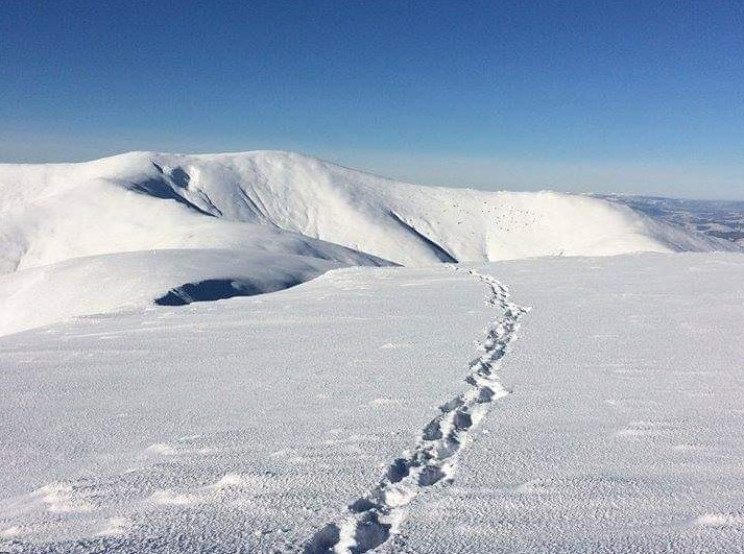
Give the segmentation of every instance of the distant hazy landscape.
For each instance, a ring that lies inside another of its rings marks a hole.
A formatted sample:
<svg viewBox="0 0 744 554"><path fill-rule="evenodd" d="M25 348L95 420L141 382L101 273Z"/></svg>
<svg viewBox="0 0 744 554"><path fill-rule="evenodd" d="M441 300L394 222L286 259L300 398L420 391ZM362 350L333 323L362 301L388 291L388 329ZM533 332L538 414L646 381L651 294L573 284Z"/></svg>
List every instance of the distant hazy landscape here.
<svg viewBox="0 0 744 554"><path fill-rule="evenodd" d="M720 238L740 244L744 244L744 201L709 201L623 195L603 195L602 197L624 203L637 210L649 215L680 226L687 229L697 231L712 237Z"/></svg>

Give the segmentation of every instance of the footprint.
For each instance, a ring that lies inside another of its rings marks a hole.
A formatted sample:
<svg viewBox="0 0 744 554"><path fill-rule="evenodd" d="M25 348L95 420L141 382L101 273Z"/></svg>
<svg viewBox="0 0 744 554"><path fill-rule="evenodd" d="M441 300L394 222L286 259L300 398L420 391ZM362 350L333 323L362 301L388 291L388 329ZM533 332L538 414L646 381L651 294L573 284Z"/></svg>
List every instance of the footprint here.
<svg viewBox="0 0 744 554"><path fill-rule="evenodd" d="M488 303L501 311L501 317L493 322L479 348L483 355L469 363L469 374L464 381L471 387L466 393L458 395L439 407L440 413L422 429L420 439L413 449L391 463L379 485L349 505L346 517L340 524L330 523L317 532L305 546L304 554L315 554L341 552L356 554L365 553L387 542L406 513L402 509L415 499L422 488L452 480L458 453L472 442L469 433L479 425L493 401L510 393L498 381L499 360L509 351L509 346L516 338L519 320L528 310L510 303L508 290L494 279L471 270L468 272L489 287Z"/></svg>
<svg viewBox="0 0 744 554"><path fill-rule="evenodd" d="M734 512L730 513L707 513L702 515L695 519L693 523L696 525L706 527L727 527L744 528L744 512Z"/></svg>
<svg viewBox="0 0 744 554"><path fill-rule="evenodd" d="M157 443L149 446L144 450L145 454L149 455L160 456L171 456L177 454L177 451L171 446L165 443Z"/></svg>

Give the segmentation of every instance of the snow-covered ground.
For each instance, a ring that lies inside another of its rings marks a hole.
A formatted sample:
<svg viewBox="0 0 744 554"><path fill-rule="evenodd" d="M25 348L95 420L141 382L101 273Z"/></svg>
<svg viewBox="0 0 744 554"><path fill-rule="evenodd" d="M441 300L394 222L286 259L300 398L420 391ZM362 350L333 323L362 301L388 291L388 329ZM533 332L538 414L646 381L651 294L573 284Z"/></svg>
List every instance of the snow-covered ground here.
<svg viewBox="0 0 744 554"><path fill-rule="evenodd" d="M271 292L293 286L318 276L326 271L347 265L338 261L271 251L207 249L166 249L83 257L15 272L0 277L0 335L13 333L82 315L105 313L136 308L144 309L157 303L175 305L198 301ZM361 262L376 265L373 258L356 255Z"/></svg>
<svg viewBox="0 0 744 554"><path fill-rule="evenodd" d="M273 294L176 307L160 306L86 317L0 338L0 552L281 552L366 551L428 553L545 552L744 552L744 347L739 337L744 324L744 257L740 254L627 255L609 258L554 258L413 268L353 268L331 271L311 282Z"/></svg>
<svg viewBox="0 0 744 554"><path fill-rule="evenodd" d="M514 193L419 187L359 172L298 154L274 152L189 156L138 152L82 164L0 165L0 552L230 553L493 552L742 552L744 543L744 401L744 348L738 338L744 325L744 256L736 243L705 236L658 213L588 196L551 193Z"/></svg>

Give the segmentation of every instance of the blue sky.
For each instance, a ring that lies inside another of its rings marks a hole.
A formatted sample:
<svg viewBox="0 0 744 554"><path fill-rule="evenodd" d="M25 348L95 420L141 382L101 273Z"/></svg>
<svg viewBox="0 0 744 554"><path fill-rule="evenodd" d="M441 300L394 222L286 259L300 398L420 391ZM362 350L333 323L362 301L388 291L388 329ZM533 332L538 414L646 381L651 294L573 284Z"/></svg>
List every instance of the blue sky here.
<svg viewBox="0 0 744 554"><path fill-rule="evenodd" d="M206 152L276 149L296 150L396 178L429 184L491 188L618 191L704 198L744 199L744 4L740 1L569 1L536 2L340 1L101 2L5 1L0 22L0 162L79 161L130 150Z"/></svg>

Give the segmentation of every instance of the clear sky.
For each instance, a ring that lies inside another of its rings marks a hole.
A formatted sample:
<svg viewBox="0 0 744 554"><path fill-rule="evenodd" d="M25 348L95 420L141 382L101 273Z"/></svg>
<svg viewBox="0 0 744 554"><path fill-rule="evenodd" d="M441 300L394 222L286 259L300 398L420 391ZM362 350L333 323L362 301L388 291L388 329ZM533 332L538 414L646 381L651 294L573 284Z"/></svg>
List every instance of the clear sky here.
<svg viewBox="0 0 744 554"><path fill-rule="evenodd" d="M704 198L744 199L744 4L741 0L661 1L382 1L250 1L183 2L8 0L0 12L0 162L79 161L130 150L209 152L273 149L296 150L388 176L426 184L491 188L618 191Z"/></svg>

